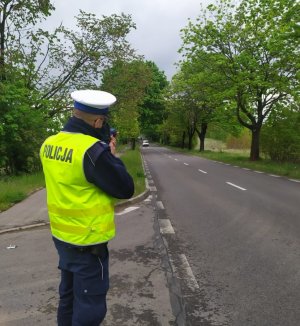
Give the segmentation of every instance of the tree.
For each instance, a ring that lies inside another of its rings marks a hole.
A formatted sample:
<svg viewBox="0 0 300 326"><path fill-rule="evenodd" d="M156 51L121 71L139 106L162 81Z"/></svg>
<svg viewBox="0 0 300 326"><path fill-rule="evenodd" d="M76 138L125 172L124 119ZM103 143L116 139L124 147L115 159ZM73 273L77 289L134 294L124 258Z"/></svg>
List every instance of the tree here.
<svg viewBox="0 0 300 326"><path fill-rule="evenodd" d="M37 166L38 158L36 154L43 139L47 134L55 132L61 125L60 121L65 119L65 114L69 111L71 106L69 93L74 89L81 88L98 88L102 71L116 60L135 57L134 53L126 39L127 34L135 26L129 15L118 15L104 16L100 19L93 15L81 11L77 18L78 28L74 30L69 30L60 25L53 34L36 27L36 24L49 15L54 8L49 0L36 0L0 0L0 136L1 168L5 167L6 171L12 173L31 171L33 166Z"/></svg>
<svg viewBox="0 0 300 326"><path fill-rule="evenodd" d="M180 69L178 74L172 80L173 87L171 89L176 99L181 99L183 115L188 115L187 124L185 129L188 136L189 147L191 150L192 140L195 132L198 136L200 141L199 151L203 151L205 148L205 142L206 132L210 123L220 121L220 107L224 106L223 99L220 93L223 95L224 89L224 78L219 72L214 69L215 55L209 53L203 52L198 54L197 60L189 60L181 61L179 65Z"/></svg>
<svg viewBox="0 0 300 326"><path fill-rule="evenodd" d="M16 78L15 83L3 81L0 85L0 105L1 109L0 126L0 167L8 174L17 174L21 172L30 173L40 168L39 159L39 149L40 145L47 135L47 129L53 128L55 122L47 119L47 111L33 109L33 104L35 103L35 99L39 94L30 90L26 87L21 79Z"/></svg>
<svg viewBox="0 0 300 326"><path fill-rule="evenodd" d="M151 81L152 72L148 65L144 62L140 60L134 60L129 62L119 61L115 62L115 64L104 72L102 80L102 89L112 93L117 97L117 103L111 109L111 121L120 134L120 138L124 140L132 140L132 149L135 149L135 141L140 134L139 117L139 112L138 107L143 102L146 90Z"/></svg>
<svg viewBox="0 0 300 326"><path fill-rule="evenodd" d="M103 16L100 20L94 14L90 14L80 11L80 15L76 17L77 21L78 30L69 30L61 26L56 30L54 39L56 43L50 43L48 64L45 68L40 70L38 83L42 81L42 76L48 75L46 82L42 83L42 95L41 99L50 99L56 96L56 107L49 112L51 116L55 115L68 105L65 99L69 97L70 89L94 88L99 87L99 83L103 71L112 65L115 61L122 60L128 60L135 57L134 51L126 39L128 32L136 26L132 21L130 16L122 14L120 15Z"/></svg>
<svg viewBox="0 0 300 326"><path fill-rule="evenodd" d="M293 20L290 19L291 12L297 14L299 22L299 11L295 10L300 5L292 0L242 0L239 6L234 7L229 0L220 0L218 4L208 6L204 16L199 18L198 22L194 24L190 23L183 31L183 50L188 59L196 61L199 54L205 52L215 54L216 58L214 68L222 74L227 82L228 89L224 95L224 100L228 100L229 95L234 104L238 121L252 132L250 159L255 160L259 159L260 147L259 143L261 130L264 121L274 108L276 104L292 98L299 90L299 80L297 73L299 66L299 41L293 36L294 28Z"/></svg>
<svg viewBox="0 0 300 326"><path fill-rule="evenodd" d="M183 82L182 87L190 90L189 95L193 104L191 108L196 111L195 118L195 132L197 133L200 143L199 151L204 151L205 147L205 139L208 125L213 122L220 121L220 117L221 117L219 108L224 105L223 98L220 93L224 92L224 78L219 72L214 69L215 55L209 53L203 52L198 54L197 61L193 60L181 62L180 66L183 74Z"/></svg>
<svg viewBox="0 0 300 326"><path fill-rule="evenodd" d="M77 23L77 29L73 30L60 26L52 33L36 27L36 23L48 16L54 8L48 0L31 1L27 0L20 1L12 0L1 1L0 14L0 42L1 46L0 59L0 70L2 78L9 78L10 72L17 68L23 75L26 85L30 89L38 89L41 95L37 100L36 107L40 108L46 99L50 101L49 110L49 116L52 117L69 106L69 96L70 90L86 87L96 87L99 83L99 76L103 70L112 64L115 60L131 58L135 57L134 51L126 39L127 34L135 27L130 15L125 14L97 17L93 14L82 12L76 17Z"/></svg>
<svg viewBox="0 0 300 326"><path fill-rule="evenodd" d="M160 71L155 63L150 61L145 61L146 65L148 66L151 71L151 82L147 87L145 91L145 95L143 101L139 106L139 121L141 132L146 138L149 138L155 141L159 141L159 127L163 122L165 111L164 90L168 84L165 74L161 71Z"/></svg>
<svg viewBox="0 0 300 326"><path fill-rule="evenodd" d="M193 89L187 85L184 73L180 70L173 78L167 93L168 111L167 124L172 135L175 140L178 141L178 137L181 137L181 147L184 148L185 146L185 142L186 136L188 139L188 148L192 150L192 142L194 135L196 131L196 127L199 119L199 112L196 100L192 97ZM172 126L176 126L176 128L172 128Z"/></svg>
<svg viewBox="0 0 300 326"><path fill-rule="evenodd" d="M14 61L16 52L23 50L21 45L22 39L23 29L29 25L34 25L35 23L48 16L54 8L50 1L51 0L1 0L0 3L0 80L5 79L5 67L6 63L12 60Z"/></svg>

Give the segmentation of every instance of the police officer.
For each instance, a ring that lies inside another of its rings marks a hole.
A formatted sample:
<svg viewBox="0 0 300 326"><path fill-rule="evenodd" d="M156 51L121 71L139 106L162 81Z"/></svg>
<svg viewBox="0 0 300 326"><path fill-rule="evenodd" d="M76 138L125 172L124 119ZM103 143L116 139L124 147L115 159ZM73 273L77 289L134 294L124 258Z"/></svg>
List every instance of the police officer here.
<svg viewBox="0 0 300 326"><path fill-rule="evenodd" d="M74 108L73 115L66 124L61 132L46 139L41 148L40 155L45 177L47 193L47 203L51 229L53 240L59 254L59 268L61 272L61 279L59 290L60 297L57 316L58 326L98 326L103 320L107 311L106 304L106 295L109 287L107 242L115 236L114 211L114 198L130 198L134 192L134 183L121 160L115 156L116 139L112 137L109 144L102 142L99 137L108 109L117 99L111 94L106 92L94 90L79 90L70 94L74 101Z"/></svg>

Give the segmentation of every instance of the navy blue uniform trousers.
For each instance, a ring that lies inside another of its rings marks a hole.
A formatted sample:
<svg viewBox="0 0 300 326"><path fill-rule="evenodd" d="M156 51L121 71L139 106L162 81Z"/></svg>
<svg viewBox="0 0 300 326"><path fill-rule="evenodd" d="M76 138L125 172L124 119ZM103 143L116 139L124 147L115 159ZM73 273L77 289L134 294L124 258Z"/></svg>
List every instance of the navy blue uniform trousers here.
<svg viewBox="0 0 300 326"><path fill-rule="evenodd" d="M107 309L106 302L106 296L109 286L108 262L109 258L107 247L105 251L98 255L93 254L85 250L81 250L58 240L53 238L59 257L59 265L58 267L61 271L61 282L59 288L59 303L57 317L58 326L99 326L105 317Z"/></svg>

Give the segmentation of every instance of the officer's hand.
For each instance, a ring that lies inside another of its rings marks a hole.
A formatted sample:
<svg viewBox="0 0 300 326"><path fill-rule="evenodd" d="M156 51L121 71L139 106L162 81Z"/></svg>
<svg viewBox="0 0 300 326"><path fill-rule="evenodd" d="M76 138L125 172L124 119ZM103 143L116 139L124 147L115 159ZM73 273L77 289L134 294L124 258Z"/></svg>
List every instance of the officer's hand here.
<svg viewBox="0 0 300 326"><path fill-rule="evenodd" d="M110 148L112 154L115 155L116 151L116 138L112 136L111 135L111 139L109 144Z"/></svg>

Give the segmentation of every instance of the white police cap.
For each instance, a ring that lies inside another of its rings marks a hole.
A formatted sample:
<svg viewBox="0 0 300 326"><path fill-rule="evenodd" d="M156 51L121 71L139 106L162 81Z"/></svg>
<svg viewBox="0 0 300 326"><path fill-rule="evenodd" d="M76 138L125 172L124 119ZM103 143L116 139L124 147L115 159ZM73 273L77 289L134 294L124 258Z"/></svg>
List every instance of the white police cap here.
<svg viewBox="0 0 300 326"><path fill-rule="evenodd" d="M71 96L74 101L74 108L92 114L102 115L106 115L108 112L109 105L110 106L116 102L116 97L113 95L107 92L96 90L78 90L71 93Z"/></svg>

